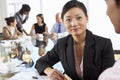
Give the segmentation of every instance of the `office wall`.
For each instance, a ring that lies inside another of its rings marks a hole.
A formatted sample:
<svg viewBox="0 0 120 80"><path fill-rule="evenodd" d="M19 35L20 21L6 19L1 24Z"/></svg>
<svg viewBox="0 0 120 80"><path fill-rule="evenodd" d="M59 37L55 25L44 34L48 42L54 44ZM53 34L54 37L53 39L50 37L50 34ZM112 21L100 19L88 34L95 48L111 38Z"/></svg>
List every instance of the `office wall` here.
<svg viewBox="0 0 120 80"><path fill-rule="evenodd" d="M2 28L5 23L4 18L6 17L7 13L7 11L6 0L1 0L0 3L0 34L2 32Z"/></svg>
<svg viewBox="0 0 120 80"><path fill-rule="evenodd" d="M89 2L88 1L89 5L88 3L89 13L89 23L88 28L95 34L108 38L110 38L113 44L113 48L119 50L120 48L120 42L119 44L120 40L120 35L115 33L113 25L110 20L108 16L106 14L107 6L105 1L103 0L88 0Z"/></svg>
<svg viewBox="0 0 120 80"><path fill-rule="evenodd" d="M19 11L19 10L22 6L22 4L29 4L31 6L31 10L28 21L22 26L27 30L27 31L29 34L32 24L36 22L36 15L41 12L41 0L18 0L20 1L16 0L0 0L0 11L1 9L0 14L0 32L2 32L2 27L6 25L6 23L4 19L5 18L11 16L12 16L16 13L15 12Z"/></svg>
<svg viewBox="0 0 120 80"><path fill-rule="evenodd" d="M49 0L42 0L42 12L44 16L45 21L48 26L48 30L50 31L52 27L55 22L55 16L57 12L61 12L63 5L68 1L70 0L51 0L53 1ZM79 0L82 1L84 4L85 2L86 8L87 6L87 0Z"/></svg>
<svg viewBox="0 0 120 80"><path fill-rule="evenodd" d="M29 34L32 24L36 22L36 15L39 13L43 13L45 20L45 21L48 26L49 31L51 30L52 26L55 22L55 15L57 12L61 12L61 10L64 4L68 1L70 0L51 0L53 1L47 0L19 0L19 3L18 0L0 0L0 11L1 9L0 16L0 33L2 29L3 24L4 26L5 24L4 18L7 16L13 15L13 13L19 9L21 5L17 5L17 9L15 6L13 11L13 6L10 7L11 4L12 6L12 2L16 2L18 4L22 3L26 3L30 5L31 6L31 10L29 19L28 20L24 26L24 27L27 31ZM90 30L95 34L108 38L110 38L113 44L113 48L116 49L120 49L120 42L119 44L120 39L120 35L115 33L114 28L109 18L106 14L106 4L104 0L79 0L81 1L85 4L88 10L89 20L88 26L87 26L89 30Z"/></svg>
<svg viewBox="0 0 120 80"><path fill-rule="evenodd" d="M104 0L79 0L82 1L84 3L87 8L88 12L89 20L87 28L93 32L94 34L104 37L111 39L111 40L113 44L113 48L116 49L120 49L120 42L119 44L120 39L120 35L115 33L114 28L109 18L106 14L106 8L107 8L106 4ZM55 17L54 17L56 13L57 12L61 11L62 8L64 4L68 1L70 0L52 0L52 2L49 0L42 0L42 11L44 15L45 19L45 21L48 25L49 29L50 32L50 30L52 27L52 26L55 22Z"/></svg>

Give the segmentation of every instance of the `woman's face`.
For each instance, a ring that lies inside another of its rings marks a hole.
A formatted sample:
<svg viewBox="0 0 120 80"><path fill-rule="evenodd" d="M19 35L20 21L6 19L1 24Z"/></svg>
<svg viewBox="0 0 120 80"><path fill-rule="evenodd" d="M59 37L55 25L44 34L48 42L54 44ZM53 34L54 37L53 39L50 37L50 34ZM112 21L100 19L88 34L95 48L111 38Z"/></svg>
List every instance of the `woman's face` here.
<svg viewBox="0 0 120 80"><path fill-rule="evenodd" d="M85 14L81 8L75 7L73 8L72 8L66 12L63 18L63 21L65 25L68 32L73 36L78 36L84 33L85 31L86 33L86 27L88 20L88 18Z"/></svg>
<svg viewBox="0 0 120 80"><path fill-rule="evenodd" d="M24 11L23 14L25 15L29 15L29 12L31 11Z"/></svg>
<svg viewBox="0 0 120 80"><path fill-rule="evenodd" d="M16 27L17 23L16 19L15 18L14 22L11 23L11 27L12 26Z"/></svg>
<svg viewBox="0 0 120 80"><path fill-rule="evenodd" d="M38 23L42 23L42 19L38 16L36 18Z"/></svg>
<svg viewBox="0 0 120 80"><path fill-rule="evenodd" d="M107 14L109 17L111 21L114 26L116 33L120 33L120 6L118 7L115 2L115 0L106 0L107 6Z"/></svg>

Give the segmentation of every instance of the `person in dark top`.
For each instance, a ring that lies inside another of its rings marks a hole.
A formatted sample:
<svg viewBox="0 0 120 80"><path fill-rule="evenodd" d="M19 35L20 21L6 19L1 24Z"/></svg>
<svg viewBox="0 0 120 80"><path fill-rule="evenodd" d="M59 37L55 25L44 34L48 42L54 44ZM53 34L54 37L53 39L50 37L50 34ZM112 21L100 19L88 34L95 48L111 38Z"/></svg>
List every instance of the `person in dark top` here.
<svg viewBox="0 0 120 80"><path fill-rule="evenodd" d="M36 36L39 36L39 34L43 34L44 35L48 33L48 28L45 22L44 23L44 19L43 14L39 14L36 16L37 22L38 23L33 24L31 29L30 34L32 36L36 34Z"/></svg>
<svg viewBox="0 0 120 80"><path fill-rule="evenodd" d="M34 25L35 33L38 34L44 34L42 33L46 32L48 31L45 31L46 25L44 22L43 25L38 25L38 23L35 23Z"/></svg>
<svg viewBox="0 0 120 80"><path fill-rule="evenodd" d="M65 75L67 75L73 80L98 80L99 75L106 69L114 65L114 61L115 63L114 56L111 40L103 37L98 36L94 34L89 30L87 28L88 19L87 10L84 4L81 2L77 0L71 0L67 2L63 7L61 15L62 20L65 25L66 29L69 33L69 35L65 37L58 40L58 41L53 48L49 51L44 56L39 58L36 63L35 67L40 75L44 75L45 74L52 80L68 80ZM62 65L64 70L64 74L63 74L58 70L56 69L52 66L59 62L60 61Z"/></svg>
<svg viewBox="0 0 120 80"><path fill-rule="evenodd" d="M23 29L23 24L27 21L29 17L29 13L31 9L29 5L27 4L23 4L21 9L17 12L14 14L16 15L14 15L17 21L17 28L22 34L24 32L27 36L28 34L24 28ZM25 14L25 19L24 17Z"/></svg>
<svg viewBox="0 0 120 80"><path fill-rule="evenodd" d="M48 28L45 22L44 23L44 19L43 14L38 14L36 17L37 21L38 22L33 24L29 35L31 36L35 36L36 38L36 42L35 46L38 47L40 47L40 44L43 44L45 48L46 44L47 46L48 41L47 37L48 33ZM42 38L43 38L43 39L42 40Z"/></svg>

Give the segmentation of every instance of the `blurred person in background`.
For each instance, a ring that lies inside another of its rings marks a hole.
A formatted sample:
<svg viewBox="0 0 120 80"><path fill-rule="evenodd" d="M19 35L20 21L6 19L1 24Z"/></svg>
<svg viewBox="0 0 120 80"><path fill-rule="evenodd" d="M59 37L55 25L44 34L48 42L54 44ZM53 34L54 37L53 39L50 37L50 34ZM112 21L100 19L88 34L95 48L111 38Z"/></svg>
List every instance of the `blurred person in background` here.
<svg viewBox="0 0 120 80"><path fill-rule="evenodd" d="M28 35L27 31L23 28L23 24L27 21L29 17L29 13L31 9L29 5L27 4L23 4L21 9L17 12L14 14L16 15L14 15L17 21L17 28L22 34L23 32L27 35Z"/></svg>
<svg viewBox="0 0 120 80"><path fill-rule="evenodd" d="M36 36L36 39L39 40L40 36L40 33L42 35L44 39L43 39L47 44L47 38L46 40L48 33L48 28L45 22L44 23L44 19L43 14L38 14L36 17L37 21L38 22L33 24L29 35L34 36ZM38 42L39 42L40 41L38 41Z"/></svg>
<svg viewBox="0 0 120 80"><path fill-rule="evenodd" d="M5 18L5 19L7 26L3 27L2 35L2 39L5 40L12 40L17 39L22 36L22 33L17 30L16 25L17 23L15 17L9 17Z"/></svg>
<svg viewBox="0 0 120 80"><path fill-rule="evenodd" d="M34 23L32 26L30 33L31 36L35 34L37 35L41 34L45 35L48 34L48 28L45 22L44 23L44 19L43 14L38 14L36 17L37 23ZM34 31L35 31L35 32L34 33Z"/></svg>
<svg viewBox="0 0 120 80"><path fill-rule="evenodd" d="M45 53L45 48L48 42L48 38L47 35L48 35L48 28L45 22L44 22L44 17L43 17L43 14L40 13L40 14L39 14L36 16L36 19L37 19L37 23L35 23L33 24L30 32L30 34L28 34L32 36L33 41L35 41L35 45L36 47L39 47L38 54L41 56ZM35 38L33 39L33 38ZM34 40L34 39L36 39ZM36 40L36 41L35 40Z"/></svg>
<svg viewBox="0 0 120 80"><path fill-rule="evenodd" d="M51 30L50 34L50 38L53 40L54 44L56 44L58 39L63 37L67 36L68 32L67 34L66 28L63 23L61 17L61 13L59 11L55 16L56 23L54 24Z"/></svg>

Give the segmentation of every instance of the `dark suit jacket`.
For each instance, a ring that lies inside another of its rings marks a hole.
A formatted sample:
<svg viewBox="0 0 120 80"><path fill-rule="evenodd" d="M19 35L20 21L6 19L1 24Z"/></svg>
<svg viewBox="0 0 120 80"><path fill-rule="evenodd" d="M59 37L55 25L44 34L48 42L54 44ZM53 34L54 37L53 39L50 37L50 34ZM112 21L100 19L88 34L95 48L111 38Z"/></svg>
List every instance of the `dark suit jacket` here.
<svg viewBox="0 0 120 80"><path fill-rule="evenodd" d="M83 59L83 76L84 80L97 80L99 75L100 75L102 71L109 67L110 67L114 64L115 60L114 62L114 57L112 45L110 40L105 38L100 37L92 34L91 32L87 30L86 40L85 43ZM74 80L83 80L78 78L75 67L74 51L73 44L73 39L71 35L68 36L59 40L58 41L58 42L51 51L47 52L47 54L39 59L36 63L36 66L35 66L38 71L40 75L43 74L43 70L47 67L51 67L56 63L59 61L61 61L61 62L66 74L72 78Z"/></svg>

